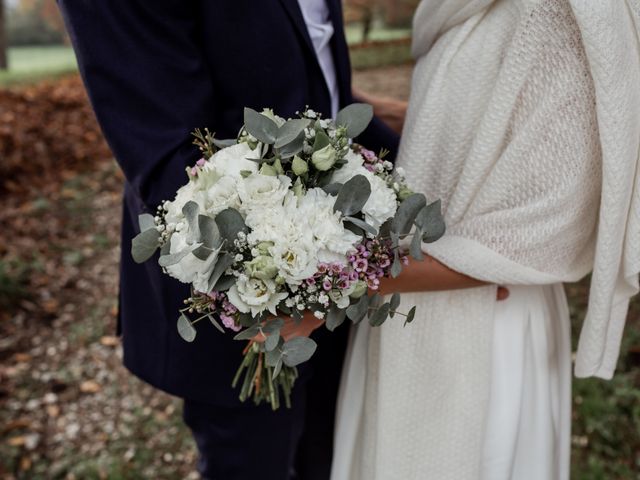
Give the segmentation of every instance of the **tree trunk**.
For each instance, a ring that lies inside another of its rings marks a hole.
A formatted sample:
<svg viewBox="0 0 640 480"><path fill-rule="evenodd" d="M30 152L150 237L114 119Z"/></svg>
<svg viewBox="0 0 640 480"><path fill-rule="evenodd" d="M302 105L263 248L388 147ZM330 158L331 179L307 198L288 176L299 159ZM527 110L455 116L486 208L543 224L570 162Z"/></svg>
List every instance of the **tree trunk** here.
<svg viewBox="0 0 640 480"><path fill-rule="evenodd" d="M7 53L7 44L5 14L5 9L4 0L0 0L0 70L5 70L8 68Z"/></svg>

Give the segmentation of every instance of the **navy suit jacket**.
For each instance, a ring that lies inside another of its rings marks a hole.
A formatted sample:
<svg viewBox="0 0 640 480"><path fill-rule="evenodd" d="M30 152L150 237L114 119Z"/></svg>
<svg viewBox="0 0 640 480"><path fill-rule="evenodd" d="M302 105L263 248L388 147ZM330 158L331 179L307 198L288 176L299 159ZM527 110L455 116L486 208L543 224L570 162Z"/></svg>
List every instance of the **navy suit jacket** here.
<svg viewBox="0 0 640 480"><path fill-rule="evenodd" d="M255 108L271 107L283 117L293 116L306 105L328 116L330 109L329 93L296 0L58 0L75 49L81 73L104 134L126 177L123 209L119 325L123 335L124 363L135 375L166 391L185 398L234 405L238 394L229 387L244 345L217 331L211 324L200 323L195 343L186 343L177 335L176 322L182 300L189 296L189 287L165 275L153 259L140 266L134 263L130 254L131 238L138 233L137 216L144 212L152 213L163 200L172 199L177 189L186 182L185 168L200 157L189 136L196 127L209 127L220 138L234 138L242 124L243 106ZM339 0L327 0L335 28L332 46L342 106L352 102L350 68ZM384 147L396 152L398 137L376 119L359 140L371 149ZM330 335L320 349L331 350Z"/></svg>

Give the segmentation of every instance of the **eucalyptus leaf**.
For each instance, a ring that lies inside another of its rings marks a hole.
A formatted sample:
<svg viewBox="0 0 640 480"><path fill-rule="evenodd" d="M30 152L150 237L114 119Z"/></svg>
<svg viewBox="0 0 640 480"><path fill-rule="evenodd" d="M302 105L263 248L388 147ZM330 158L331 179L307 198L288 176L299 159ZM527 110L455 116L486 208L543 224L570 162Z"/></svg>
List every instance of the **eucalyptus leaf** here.
<svg viewBox="0 0 640 480"><path fill-rule="evenodd" d="M271 144L275 143L278 131L278 126L274 121L267 117L250 108L244 108L244 122L246 131L259 141L266 144Z"/></svg>
<svg viewBox="0 0 640 480"><path fill-rule="evenodd" d="M333 331L343 323L346 317L346 313L345 309L340 309L337 305L333 304L330 309L327 315L326 320L326 328L331 331Z"/></svg>
<svg viewBox="0 0 640 480"><path fill-rule="evenodd" d="M142 263L151 258L159 246L160 233L155 229L149 229L142 232L132 239L131 255L136 263Z"/></svg>
<svg viewBox="0 0 640 480"><path fill-rule="evenodd" d="M219 230L220 236L231 245L237 239L238 233L247 231L246 225L240 213L236 210L232 208L228 208L219 213L216 217L215 220Z"/></svg>
<svg viewBox="0 0 640 480"><path fill-rule="evenodd" d="M280 338L279 332L268 335L264 343L265 351L270 352L277 348Z"/></svg>
<svg viewBox="0 0 640 480"><path fill-rule="evenodd" d="M415 223L423 230L422 240L426 243L430 243L434 242L443 236L446 230L444 219L441 210L441 204L440 200L438 200L424 207L419 213L415 221Z"/></svg>
<svg viewBox="0 0 640 480"><path fill-rule="evenodd" d="M356 175L344 184L340 190L334 204L333 212L340 211L343 215L348 216L359 213L366 203L371 193L371 187L369 181L362 175Z"/></svg>
<svg viewBox="0 0 640 480"><path fill-rule="evenodd" d="M416 311L416 307L415 306L411 308L406 317L404 325L406 325L405 326L413 321L415 316Z"/></svg>
<svg viewBox="0 0 640 480"><path fill-rule="evenodd" d="M200 233L200 240L202 244L209 248L214 249L218 248L222 242L218 227L214 219L205 215L198 215L198 222Z"/></svg>
<svg viewBox="0 0 640 480"><path fill-rule="evenodd" d="M206 261L212 253L214 250L203 245L200 245L199 247L192 251L193 255L197 258L202 261Z"/></svg>
<svg viewBox="0 0 640 480"><path fill-rule="evenodd" d="M182 313L178 319L177 325L177 329L179 334L185 341L190 342L194 342L196 335L196 331L190 321L188 317L183 314Z"/></svg>
<svg viewBox="0 0 640 480"><path fill-rule="evenodd" d="M295 140L304 130L310 122L305 119L294 119L288 121L278 129L277 136L274 147L279 149Z"/></svg>
<svg viewBox="0 0 640 480"><path fill-rule="evenodd" d="M262 328L263 333L266 335L270 335L280 331L280 330L284 325L285 321L281 318L274 318L276 319L269 320Z"/></svg>
<svg viewBox="0 0 640 480"><path fill-rule="evenodd" d="M373 107L370 105L362 103L354 103L344 108L337 114L335 124L346 127L347 137L354 138L363 132L367 128L373 117Z"/></svg>
<svg viewBox="0 0 640 480"><path fill-rule="evenodd" d="M367 315L370 299L365 293L357 302L350 305L346 310L346 314L349 319L354 323L358 323Z"/></svg>
<svg viewBox="0 0 640 480"><path fill-rule="evenodd" d="M166 267L177 264L184 258L202 245L198 244L195 244L185 248L181 251L173 254L165 255L159 257L158 264L162 267Z"/></svg>
<svg viewBox="0 0 640 480"><path fill-rule="evenodd" d="M234 262L234 257L230 254L226 253L219 257L209 279L208 284L209 291L213 290L214 287L225 272Z"/></svg>
<svg viewBox="0 0 640 480"><path fill-rule="evenodd" d="M297 154L302 151L304 144L305 137L303 132L292 141L286 145L280 148L278 152L281 158L288 159L293 157Z"/></svg>
<svg viewBox="0 0 640 480"><path fill-rule="evenodd" d="M375 236L378 233L376 229L372 226L367 223L363 220L353 217L349 216L345 216L344 220L350 222L369 233Z"/></svg>
<svg viewBox="0 0 640 480"><path fill-rule="evenodd" d="M320 150L331 144L331 140L326 133L322 130L317 130L315 136L313 147L313 151L315 152Z"/></svg>
<svg viewBox="0 0 640 480"><path fill-rule="evenodd" d="M271 367L275 367L278 362L282 360L282 352L280 348L276 348L271 350L268 350L265 356L265 361L266 365ZM277 346L283 342L281 338L276 346Z"/></svg>
<svg viewBox="0 0 640 480"><path fill-rule="evenodd" d="M332 183L325 186L321 188L327 193L332 196L336 196L339 192L343 185L342 183Z"/></svg>
<svg viewBox="0 0 640 480"><path fill-rule="evenodd" d="M187 243L194 243L198 241L200 237L199 227L197 219L198 218L199 206L196 202L190 201L183 206L182 211L187 221L189 228L187 239Z"/></svg>
<svg viewBox="0 0 640 480"><path fill-rule="evenodd" d="M240 332L234 336L234 340L250 340L260 333L260 327L259 325L255 325L253 326L248 328Z"/></svg>
<svg viewBox="0 0 640 480"><path fill-rule="evenodd" d="M392 296L389 303L390 305L390 310L389 315L393 318L394 315L396 311L400 304L401 298L400 294L397 292L392 295Z"/></svg>
<svg viewBox="0 0 640 480"><path fill-rule="evenodd" d="M402 270L402 264L396 249L394 253L394 258L390 271L391 275L393 278L397 278L400 274Z"/></svg>
<svg viewBox="0 0 640 480"><path fill-rule="evenodd" d="M151 216L153 215L147 213L143 213L138 216L138 221L141 233L152 228L156 227L154 216Z"/></svg>
<svg viewBox="0 0 640 480"><path fill-rule="evenodd" d="M385 322L389 315L390 311L390 303L385 303L379 307L373 314L369 316L369 321L370 325L375 327L380 326Z"/></svg>
<svg viewBox="0 0 640 480"><path fill-rule="evenodd" d="M238 319L238 323L243 327L250 327L255 325L257 326L259 322L256 318L255 318L249 313L240 313Z"/></svg>
<svg viewBox="0 0 640 480"><path fill-rule="evenodd" d="M422 231L418 226L417 229L414 233L414 235L411 241L410 248L410 253L413 258L420 261L423 260L422 245Z"/></svg>
<svg viewBox="0 0 640 480"><path fill-rule="evenodd" d="M283 344L283 361L286 366L293 367L298 365L310 359L315 352L317 345L315 341L307 337L295 337Z"/></svg>
<svg viewBox="0 0 640 480"><path fill-rule="evenodd" d="M410 232L414 222L418 214L426 205L426 199L424 195L416 193L410 196L400 204L393 220L392 229L393 231L402 236L406 235Z"/></svg>
<svg viewBox="0 0 640 480"><path fill-rule="evenodd" d="M217 328L220 332L225 333L225 331L224 329L216 319L211 314L207 314L207 317L215 328Z"/></svg>
<svg viewBox="0 0 640 480"><path fill-rule="evenodd" d="M236 278L232 275L222 275L216 283L213 288L213 290L220 292L226 291L232 287L236 283Z"/></svg>
<svg viewBox="0 0 640 480"><path fill-rule="evenodd" d="M236 144L237 143L237 139L218 139L214 138L213 140L213 144L220 149L222 149L230 147Z"/></svg>

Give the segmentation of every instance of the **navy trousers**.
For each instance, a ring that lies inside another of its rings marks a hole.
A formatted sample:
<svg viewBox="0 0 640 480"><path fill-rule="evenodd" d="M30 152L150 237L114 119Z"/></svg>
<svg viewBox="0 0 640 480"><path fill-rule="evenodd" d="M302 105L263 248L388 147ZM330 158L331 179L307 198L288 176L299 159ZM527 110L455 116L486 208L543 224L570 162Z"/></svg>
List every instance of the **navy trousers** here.
<svg viewBox="0 0 640 480"><path fill-rule="evenodd" d="M204 479L209 480L329 480L333 450L333 438L336 401L341 371L348 335L346 325L331 333L323 329L313 333L319 348L297 381L292 394L292 405L290 409L283 406L275 412L267 405L256 406L250 401L232 407L185 399L183 413L185 423L191 430L199 451L198 470Z"/></svg>

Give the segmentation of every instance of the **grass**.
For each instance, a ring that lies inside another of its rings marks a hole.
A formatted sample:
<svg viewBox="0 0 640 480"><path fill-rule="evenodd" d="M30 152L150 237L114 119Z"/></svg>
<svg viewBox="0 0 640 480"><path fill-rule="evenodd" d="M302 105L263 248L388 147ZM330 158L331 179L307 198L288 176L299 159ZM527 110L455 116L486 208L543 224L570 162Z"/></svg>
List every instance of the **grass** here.
<svg viewBox="0 0 640 480"><path fill-rule="evenodd" d="M22 84L35 82L47 78L55 77L76 71L77 67L75 56L71 47L67 46L47 46L39 47L13 47L9 48L8 55L9 69L6 71L0 71L0 86L7 86L15 84Z"/></svg>

